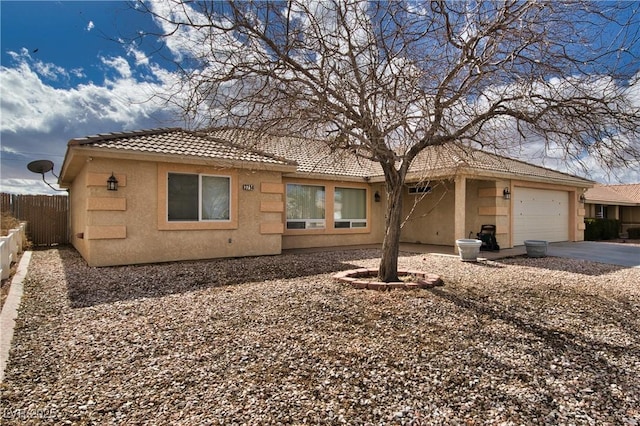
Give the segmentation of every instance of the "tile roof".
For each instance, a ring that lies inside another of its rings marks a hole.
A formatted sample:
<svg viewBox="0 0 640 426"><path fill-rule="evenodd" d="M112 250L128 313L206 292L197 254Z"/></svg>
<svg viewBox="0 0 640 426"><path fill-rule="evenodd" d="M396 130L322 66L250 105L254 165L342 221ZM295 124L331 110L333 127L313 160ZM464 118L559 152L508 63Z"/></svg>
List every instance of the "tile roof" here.
<svg viewBox="0 0 640 426"><path fill-rule="evenodd" d="M298 173L350 178L383 178L383 172L379 164L362 158L351 152L331 150L323 141L295 137L265 136L243 129L211 129L206 131L189 131L177 128L155 129L94 135L69 141L69 146L82 146L142 153L151 153L186 156L197 158L234 160L292 166L296 165ZM423 178L450 176L462 169L468 172L500 173L530 178L590 186L591 181L574 176L472 148L450 144L428 147L414 160L410 172Z"/></svg>
<svg viewBox="0 0 640 426"><path fill-rule="evenodd" d="M277 165L294 165L293 162L268 154L246 149L228 141L214 138L204 133L184 130L179 128L162 128L158 129L108 133L73 139L67 144L71 146L88 146L100 148L135 152L190 156L204 158L266 163Z"/></svg>
<svg viewBox="0 0 640 426"><path fill-rule="evenodd" d="M348 153L331 151L325 142L321 141L290 137L273 137L259 139L252 135L250 131L232 129L210 130L212 135L223 139L247 142L254 138L250 144L266 152L295 161L298 165L298 172L325 174L336 176L365 177L383 177L383 171L379 164L359 157L352 153ZM463 169L469 171L501 173L520 176L524 178L538 178L573 184L590 186L593 182L579 177L461 145L449 144L428 147L419 154L411 165L410 172L421 177L452 175L458 170Z"/></svg>
<svg viewBox="0 0 640 426"><path fill-rule="evenodd" d="M419 170L442 171L463 169L516 175L525 178L539 178L571 183L586 184L593 184L589 180L547 168L473 148L455 144L428 147L415 159L411 169Z"/></svg>
<svg viewBox="0 0 640 426"><path fill-rule="evenodd" d="M640 184L605 185L597 184L585 192L585 197L588 202L593 203L604 204L608 203L613 204L640 205Z"/></svg>
<svg viewBox="0 0 640 426"><path fill-rule="evenodd" d="M232 129L210 130L211 135L217 138L236 141L242 144L246 144L257 149L270 153L278 157L285 158L295 162L298 166L297 171L301 173L319 174L349 177L368 177L384 175L379 164L363 159L349 152L331 150L325 142L295 137L287 137L273 136L265 138L257 135L249 131Z"/></svg>

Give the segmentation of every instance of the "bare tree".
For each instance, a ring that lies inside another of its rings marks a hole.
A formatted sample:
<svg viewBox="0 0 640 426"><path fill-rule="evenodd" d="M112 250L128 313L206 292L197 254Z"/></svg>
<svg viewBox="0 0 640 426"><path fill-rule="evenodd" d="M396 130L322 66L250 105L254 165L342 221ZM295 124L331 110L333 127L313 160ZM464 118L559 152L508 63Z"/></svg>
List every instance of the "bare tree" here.
<svg viewBox="0 0 640 426"><path fill-rule="evenodd" d="M200 126L225 125L322 139L334 150L345 150L380 164L386 180L386 229L378 278L385 281L396 280L402 213L402 188L413 160L425 147L453 143L479 146L499 151L520 146L530 140L543 141L548 149L560 150L567 159L596 158L603 166L612 167L639 161L638 128L640 116L637 3L483 1L453 2L328 0L275 2L268 1L208 2L174 0L137 5L153 15L162 30L159 35L176 56L181 78L167 98L178 103L188 117L199 119Z"/></svg>

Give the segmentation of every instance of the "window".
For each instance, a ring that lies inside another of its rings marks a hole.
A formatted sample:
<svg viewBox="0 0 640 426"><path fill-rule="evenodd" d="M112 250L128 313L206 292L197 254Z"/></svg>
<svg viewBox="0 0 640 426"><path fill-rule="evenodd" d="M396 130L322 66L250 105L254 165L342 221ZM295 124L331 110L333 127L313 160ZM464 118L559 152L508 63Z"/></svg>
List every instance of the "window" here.
<svg viewBox="0 0 640 426"><path fill-rule="evenodd" d="M411 194L426 194L431 193L432 189L431 186L410 186L408 189L408 193Z"/></svg>
<svg viewBox="0 0 640 426"><path fill-rule="evenodd" d="M286 209L287 229L325 229L325 190L324 186L319 186L295 184L286 184Z"/></svg>
<svg viewBox="0 0 640 426"><path fill-rule="evenodd" d="M168 197L167 218L169 222L188 221L230 221L230 178L226 176L218 176L175 173L168 173L167 193Z"/></svg>
<svg viewBox="0 0 640 426"><path fill-rule="evenodd" d="M336 187L334 193L334 228L363 228L367 226L366 207L366 189L354 188L344 188Z"/></svg>
<svg viewBox="0 0 640 426"><path fill-rule="evenodd" d="M596 218L599 218L604 219L608 218L608 210L606 205L595 204L597 205L595 206L596 212Z"/></svg>

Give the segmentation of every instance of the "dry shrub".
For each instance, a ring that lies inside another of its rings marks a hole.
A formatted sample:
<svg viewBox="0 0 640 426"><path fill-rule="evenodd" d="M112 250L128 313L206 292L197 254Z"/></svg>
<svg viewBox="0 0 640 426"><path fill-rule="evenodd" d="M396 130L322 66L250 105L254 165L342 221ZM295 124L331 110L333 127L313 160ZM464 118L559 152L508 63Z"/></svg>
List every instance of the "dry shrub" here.
<svg viewBox="0 0 640 426"><path fill-rule="evenodd" d="M19 220L14 217L8 212L2 212L1 217L0 235L4 236L8 235L8 230L18 228L20 224Z"/></svg>

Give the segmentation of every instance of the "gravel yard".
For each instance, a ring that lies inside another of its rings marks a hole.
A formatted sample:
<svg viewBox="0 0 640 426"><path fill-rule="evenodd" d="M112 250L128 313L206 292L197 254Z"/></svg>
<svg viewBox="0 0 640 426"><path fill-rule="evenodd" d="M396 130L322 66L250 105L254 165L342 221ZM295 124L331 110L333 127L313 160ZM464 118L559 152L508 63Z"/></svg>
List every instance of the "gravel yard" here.
<svg viewBox="0 0 640 426"><path fill-rule="evenodd" d="M528 259L524 257L473 264L447 256L403 254L399 266L440 274L446 286L428 290L379 292L358 290L332 280L333 273L356 266L376 267L378 251L360 250L110 268L89 268L73 249L62 249L33 252L5 381L1 386L2 424L341 424L519 424L636 425L640 423L640 270L559 258Z"/></svg>

